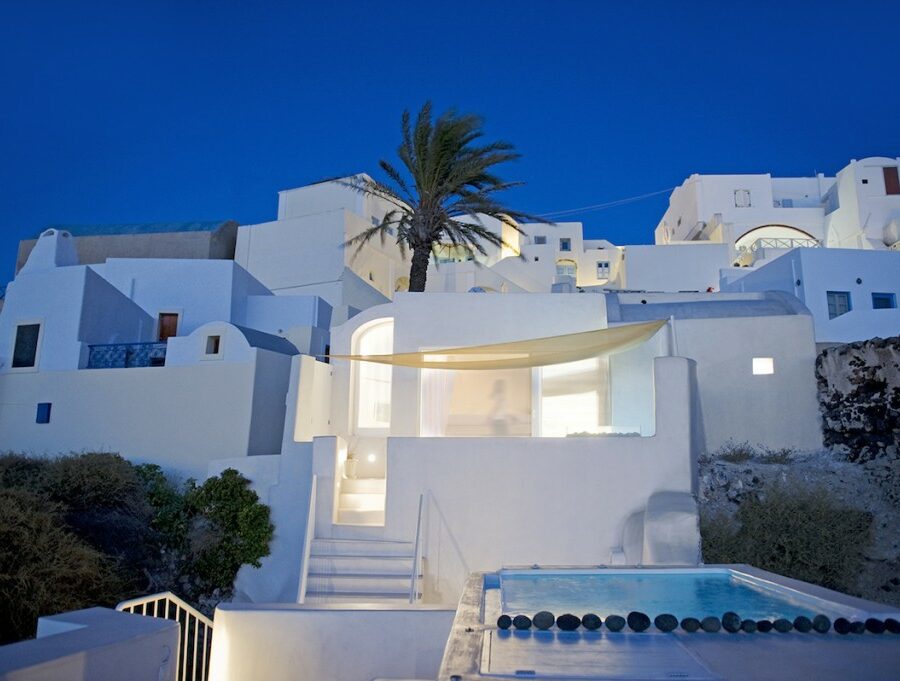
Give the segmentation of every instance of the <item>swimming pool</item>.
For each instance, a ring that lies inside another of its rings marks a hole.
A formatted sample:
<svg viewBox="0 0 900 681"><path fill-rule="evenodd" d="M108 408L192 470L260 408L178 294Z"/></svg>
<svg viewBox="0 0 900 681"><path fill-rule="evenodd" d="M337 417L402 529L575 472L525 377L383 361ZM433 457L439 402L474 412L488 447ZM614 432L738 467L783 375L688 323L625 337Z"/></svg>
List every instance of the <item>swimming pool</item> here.
<svg viewBox="0 0 900 681"><path fill-rule="evenodd" d="M811 618L818 614L833 616L839 614L832 603L725 569L677 570L609 570L504 570L499 572L501 608L503 612L532 614L543 609L557 614L569 612L580 615L591 612L603 617L613 614L624 615L631 611L640 611L652 616L668 612L679 618L690 617L720 616L727 611L733 611L745 618L759 619L794 618L801 615Z"/></svg>

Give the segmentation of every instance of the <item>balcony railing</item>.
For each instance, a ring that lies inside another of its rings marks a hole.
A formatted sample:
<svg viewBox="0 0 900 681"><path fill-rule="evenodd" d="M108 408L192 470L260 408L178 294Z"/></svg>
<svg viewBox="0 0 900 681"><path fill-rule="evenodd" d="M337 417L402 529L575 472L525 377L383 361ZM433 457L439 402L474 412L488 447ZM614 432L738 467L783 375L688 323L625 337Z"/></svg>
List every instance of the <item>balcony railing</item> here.
<svg viewBox="0 0 900 681"><path fill-rule="evenodd" d="M166 342L147 342L145 343L105 344L89 345L88 369L107 368L125 368L165 366Z"/></svg>
<svg viewBox="0 0 900 681"><path fill-rule="evenodd" d="M761 249L782 249L805 248L813 248L820 247L820 241L810 238L759 238L751 244L749 250L755 252Z"/></svg>

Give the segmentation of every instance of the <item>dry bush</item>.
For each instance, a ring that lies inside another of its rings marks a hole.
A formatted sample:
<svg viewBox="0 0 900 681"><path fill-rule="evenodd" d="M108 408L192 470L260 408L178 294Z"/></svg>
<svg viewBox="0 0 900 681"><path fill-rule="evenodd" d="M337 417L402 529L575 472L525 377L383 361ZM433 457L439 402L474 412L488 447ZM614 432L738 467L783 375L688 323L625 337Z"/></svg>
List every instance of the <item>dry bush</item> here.
<svg viewBox="0 0 900 681"><path fill-rule="evenodd" d="M709 563L745 563L791 577L839 590L853 592L862 562L862 550L871 540L872 514L836 503L825 489L790 487L778 484L757 497L743 501L733 519L724 514L701 514L701 531L704 560Z"/></svg>

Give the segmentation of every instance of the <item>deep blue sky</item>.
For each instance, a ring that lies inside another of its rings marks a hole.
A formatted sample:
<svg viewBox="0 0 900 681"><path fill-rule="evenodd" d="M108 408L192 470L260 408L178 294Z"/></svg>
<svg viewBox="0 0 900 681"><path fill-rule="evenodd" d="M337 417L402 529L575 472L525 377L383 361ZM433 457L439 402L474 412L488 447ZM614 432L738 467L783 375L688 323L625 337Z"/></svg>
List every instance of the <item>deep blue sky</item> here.
<svg viewBox="0 0 900 681"><path fill-rule="evenodd" d="M594 204L676 186L691 172L771 172L778 175L832 174L852 158L900 154L900 2L573 2L489 2L207 2L179 1L47 3L23 0L0 8L0 283L12 277L16 244L51 223L104 223L232 218L247 224L275 218L276 191L334 175L377 170L377 159L395 154L401 112L431 98L440 109L452 106L484 116L489 135L513 141L525 156L505 171L508 178L527 182L508 197L520 209L540 213ZM668 199L664 196L582 216L589 234L619 243L649 242Z"/></svg>

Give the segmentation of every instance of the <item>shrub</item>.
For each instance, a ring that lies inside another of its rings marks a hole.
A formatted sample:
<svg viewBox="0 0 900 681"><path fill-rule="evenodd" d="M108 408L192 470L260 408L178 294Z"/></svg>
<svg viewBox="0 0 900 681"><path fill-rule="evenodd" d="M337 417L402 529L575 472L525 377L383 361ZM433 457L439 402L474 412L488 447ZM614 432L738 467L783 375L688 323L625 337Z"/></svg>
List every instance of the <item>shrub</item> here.
<svg viewBox="0 0 900 681"><path fill-rule="evenodd" d="M830 588L848 591L854 590L862 560L861 549L867 545L871 537L872 518L870 514L835 502L825 489L788 487L778 484L758 498L752 498L742 503L733 519L721 514L701 516L702 549L705 561L712 563L744 563Z"/></svg>
<svg viewBox="0 0 900 681"><path fill-rule="evenodd" d="M735 443L729 440L723 447L713 454L712 458L731 463L742 463L752 459L756 456L756 451L754 447L747 442Z"/></svg>
<svg viewBox="0 0 900 681"><path fill-rule="evenodd" d="M0 643L5 643L34 635L38 616L100 604L111 605L124 596L122 580L115 574L111 561L67 530L60 513L61 507L23 489L0 489Z"/></svg>
<svg viewBox="0 0 900 681"><path fill-rule="evenodd" d="M211 478L198 487L194 486L187 491L185 498L192 519L190 541L193 557L193 573L214 589L230 589L238 569L245 563L259 568L261 558L268 555L268 546L274 532L268 508L259 503L258 495L249 488L249 481L233 469L226 469L220 476Z"/></svg>

